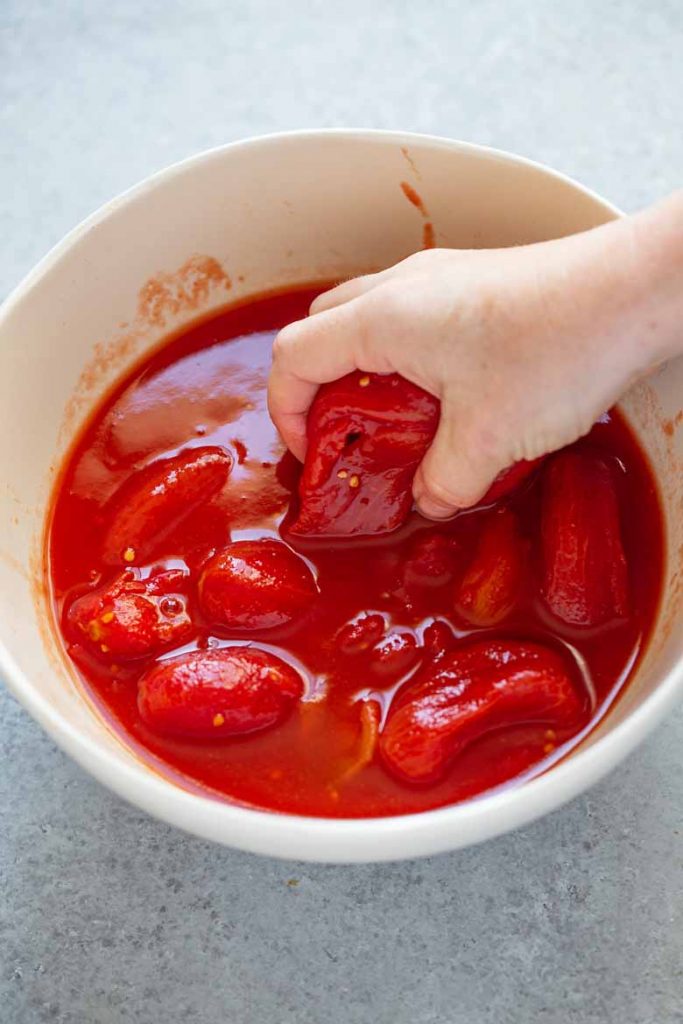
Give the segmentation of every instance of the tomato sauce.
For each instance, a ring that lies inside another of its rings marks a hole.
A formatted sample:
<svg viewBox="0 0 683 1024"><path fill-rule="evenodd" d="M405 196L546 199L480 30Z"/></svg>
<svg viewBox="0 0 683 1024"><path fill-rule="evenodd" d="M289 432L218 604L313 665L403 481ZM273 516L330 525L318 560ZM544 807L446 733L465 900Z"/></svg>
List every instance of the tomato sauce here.
<svg viewBox="0 0 683 1024"><path fill-rule="evenodd" d="M599 626L570 624L552 613L542 593L541 517L543 466L504 500L505 516L513 515L524 555L514 563L521 582L509 609L494 623L471 624L472 588L478 573L466 568L496 510L489 508L461 514L446 524L432 524L413 511L397 530L382 536L308 537L289 532L301 467L283 448L266 410L266 387L272 341L280 326L304 316L319 287L268 295L211 316L170 339L129 374L97 408L66 461L55 493L48 538L49 569L55 612L67 650L89 695L123 739L156 769L186 786L233 802L283 812L334 817L380 816L416 812L462 801L543 772L582 739L624 688L645 646L656 615L662 580L663 548L661 516L654 479L635 438L617 411L604 416L576 449L599 452L614 473L628 574L629 610ZM457 645L475 640L542 643L569 662L591 712L579 726L519 723L495 729L463 748L438 780L416 785L390 771L375 747L376 734L390 718L397 693L405 693L416 666L384 676L368 653L346 659L339 631L364 614L381 616L379 627L411 637L412 648L421 651L426 628L436 619L449 623ZM155 666L184 653L238 646L270 651L296 670L303 680L303 695L278 724L241 736L202 738L163 735L143 722L138 706L138 679ZM198 605L195 582L204 565L229 542L281 537L304 559L317 580L319 596L301 616L255 633L208 623ZM129 567L142 579L165 569L189 580L187 616L161 655L116 661L89 650L68 627L69 608ZM112 497L136 471L192 448L228 450L233 460L229 480L212 496L200 497L178 527L159 534L153 556L145 559L131 546L123 551L119 567L103 554L103 535L112 528ZM422 542L436 536L455 553L454 571L425 585L410 586L404 571ZM471 591L457 593L463 575Z"/></svg>

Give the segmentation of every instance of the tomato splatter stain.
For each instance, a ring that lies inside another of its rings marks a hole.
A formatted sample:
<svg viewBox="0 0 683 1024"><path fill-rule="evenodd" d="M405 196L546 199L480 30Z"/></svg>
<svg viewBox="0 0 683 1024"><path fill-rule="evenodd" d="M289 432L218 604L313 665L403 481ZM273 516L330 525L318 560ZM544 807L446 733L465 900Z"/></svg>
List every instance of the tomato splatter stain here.
<svg viewBox="0 0 683 1024"><path fill-rule="evenodd" d="M428 213L420 196L416 190L407 181L402 181L400 184L401 189L408 200L412 205L416 207L423 216L427 217Z"/></svg>
<svg viewBox="0 0 683 1024"><path fill-rule="evenodd" d="M228 291L232 286L231 279L218 260L210 256L194 255L173 273L161 272L149 279L142 287L139 294L138 315L150 324L163 327L167 320L183 312L197 311L206 301L211 291L216 288Z"/></svg>
<svg viewBox="0 0 683 1024"><path fill-rule="evenodd" d="M423 226L422 237L422 249L430 249L435 247L435 232L433 224L429 219L429 213L421 197L414 187L405 181L401 181L400 187L404 195L408 200L421 214L425 222Z"/></svg>
<svg viewBox="0 0 683 1024"><path fill-rule="evenodd" d="M665 420L661 424L663 432L667 437L673 437L676 430L681 424L683 421L683 410L680 410L673 418Z"/></svg>

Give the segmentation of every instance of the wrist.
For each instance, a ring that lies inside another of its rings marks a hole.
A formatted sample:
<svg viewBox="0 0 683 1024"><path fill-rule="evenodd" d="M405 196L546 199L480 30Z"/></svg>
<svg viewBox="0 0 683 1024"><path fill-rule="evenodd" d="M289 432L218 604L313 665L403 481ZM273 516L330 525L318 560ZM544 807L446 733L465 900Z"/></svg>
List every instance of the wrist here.
<svg viewBox="0 0 683 1024"><path fill-rule="evenodd" d="M613 366L621 371L625 384L650 372L665 361L683 350L683 318L681 314L681 297L683 289L683 191L639 214L622 218L600 228L561 240L565 250L558 253L562 281L571 283L567 291L585 337L593 339Z"/></svg>
<svg viewBox="0 0 683 1024"><path fill-rule="evenodd" d="M679 191L648 209L628 219L634 268L633 275L640 278L639 299L640 319L644 336L643 347L651 353L653 367L683 352L683 189Z"/></svg>

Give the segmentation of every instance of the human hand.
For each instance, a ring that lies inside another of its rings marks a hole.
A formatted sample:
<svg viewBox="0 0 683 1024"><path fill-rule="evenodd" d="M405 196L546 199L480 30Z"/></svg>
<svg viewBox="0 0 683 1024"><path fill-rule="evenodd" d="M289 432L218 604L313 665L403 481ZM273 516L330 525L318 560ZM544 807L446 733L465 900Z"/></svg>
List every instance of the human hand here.
<svg viewBox="0 0 683 1024"><path fill-rule="evenodd" d="M530 460L575 441L638 378L667 356L669 336L652 322L653 278L658 265L649 230L635 218L624 219L580 235L504 250L431 250L418 253L387 270L346 282L315 299L308 319L286 326L275 341L269 391L270 413L289 448L301 460L306 450L306 414L319 385L356 369L381 373L397 372L441 400L439 430L414 477L413 494L420 511L432 518L444 518L479 501L499 471L521 459Z"/></svg>

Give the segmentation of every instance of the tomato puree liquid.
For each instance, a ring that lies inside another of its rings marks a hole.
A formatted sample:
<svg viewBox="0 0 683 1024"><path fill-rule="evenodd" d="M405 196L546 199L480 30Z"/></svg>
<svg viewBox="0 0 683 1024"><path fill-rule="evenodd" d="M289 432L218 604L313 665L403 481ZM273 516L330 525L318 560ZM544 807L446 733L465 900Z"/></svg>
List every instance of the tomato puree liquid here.
<svg viewBox="0 0 683 1024"><path fill-rule="evenodd" d="M305 315L320 287L268 295L211 316L174 336L136 368L100 403L67 459L55 493L48 539L49 570L55 611L67 651L90 697L127 744L156 769L187 787L236 803L282 812L333 817L381 816L417 812L469 799L543 771L578 743L624 689L648 639L657 609L662 577L662 526L656 488L646 460L620 413L610 411L572 451L599 455L600 468L595 473L596 503L607 472L615 484L626 574L619 584L629 595L597 592L587 606L573 591L567 604L566 558L557 561L550 581L542 559L552 556L553 537L573 528L561 488L573 487L576 465L541 466L496 506L463 513L447 523L432 524L413 511L396 531L376 536L306 536L291 531L301 466L284 450L266 411L266 389L273 337L282 326ZM438 778L414 782L391 769L377 741L423 661L425 630L437 619L449 626L455 646L484 641L543 644L567 664L586 712L579 723L513 721L468 742ZM231 647L265 650L286 662L304 680L301 698L295 685L293 704L276 724L245 735L205 737L164 734L144 723L138 704L138 680L147 672L180 654ZM291 621L249 631L209 623L199 607L197 580L207 562L231 542L264 539L283 540L303 559L317 581L318 597ZM138 580L167 569L185 581L187 605L178 631L153 656L114 658L94 628L80 638L68 624L73 604L128 570ZM153 557L145 557L125 536L137 534L133 514L111 499L130 477L159 460L207 447L229 452L233 465L225 483L219 458L213 493L198 500L179 525L159 530ZM340 637L345 625L378 614L379 630L409 637L414 659L392 670L381 666L369 648L347 658ZM488 621L480 601L499 601L501 590L481 589L482 574L472 558L499 566L498 550L508 551L513 543L514 595ZM448 570L421 577L414 560L434 539L451 559ZM597 625L586 624L586 615L608 603L616 612ZM492 539L487 550L477 547L496 516ZM544 487L556 488L545 506ZM550 585L561 595L554 605ZM117 538L109 551L105 537Z"/></svg>

